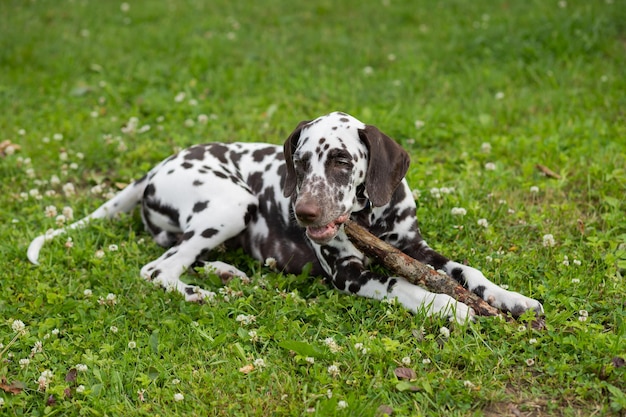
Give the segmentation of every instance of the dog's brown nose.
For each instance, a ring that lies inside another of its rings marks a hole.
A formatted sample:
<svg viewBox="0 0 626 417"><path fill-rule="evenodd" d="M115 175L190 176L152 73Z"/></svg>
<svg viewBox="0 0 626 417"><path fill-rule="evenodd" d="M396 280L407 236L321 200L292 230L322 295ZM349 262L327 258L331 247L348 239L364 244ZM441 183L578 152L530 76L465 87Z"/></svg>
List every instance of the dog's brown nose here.
<svg viewBox="0 0 626 417"><path fill-rule="evenodd" d="M307 201L300 200L302 201L297 202L295 206L295 214L298 219L301 223L308 224L313 224L320 217L321 211L320 206L309 200Z"/></svg>

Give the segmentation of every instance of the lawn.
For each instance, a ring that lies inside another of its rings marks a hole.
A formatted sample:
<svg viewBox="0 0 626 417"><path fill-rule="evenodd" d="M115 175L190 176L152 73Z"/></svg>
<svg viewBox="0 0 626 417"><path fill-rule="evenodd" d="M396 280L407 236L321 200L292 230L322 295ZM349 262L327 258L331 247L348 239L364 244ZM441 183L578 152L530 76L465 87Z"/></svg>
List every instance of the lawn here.
<svg viewBox="0 0 626 417"><path fill-rule="evenodd" d="M392 413L396 416L559 416L626 415L626 83L626 7L623 0L315 1L136 0L128 3L97 0L4 0L0 6L0 193L0 415L71 415L372 416ZM217 255L247 271L251 282L236 279L225 285L207 272L187 276L218 295L214 301L199 306L141 280L138 269L162 252L144 231L137 211L114 222L101 221L44 245L38 267L26 261L29 240L55 226L90 213L116 191L183 146L210 141L260 141L281 144L299 122L339 109L379 128L402 144L413 157L407 180L415 191L422 234L434 249L481 269L492 281L541 300L546 310L546 329L534 330L526 316L514 323L487 317L465 326L408 312L401 307L337 293L315 276L281 274L237 251ZM556 175L546 175L537 164L550 168Z"/></svg>

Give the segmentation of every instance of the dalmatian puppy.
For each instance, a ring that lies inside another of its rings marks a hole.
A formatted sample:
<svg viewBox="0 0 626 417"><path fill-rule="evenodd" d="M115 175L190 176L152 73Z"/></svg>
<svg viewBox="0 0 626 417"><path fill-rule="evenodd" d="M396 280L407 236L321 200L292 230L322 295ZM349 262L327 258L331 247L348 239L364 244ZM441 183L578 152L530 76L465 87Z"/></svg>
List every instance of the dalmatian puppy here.
<svg viewBox="0 0 626 417"><path fill-rule="evenodd" d="M399 277L382 275L368 269L369 259L351 244L341 225L351 218L383 240L400 249L410 256L446 273L495 307L517 316L530 309L540 314L544 309L538 301L500 287L491 282L477 269L452 261L430 248L421 236L416 217L416 206L405 178L409 165L409 156L398 144L372 125L367 125L345 113L335 112L310 121L301 122L281 147L257 143L214 143L192 146L166 159L82 220L33 239L26 254L35 265L44 242L69 230L83 227L92 219L109 218L140 205L143 223L156 242L167 249L161 256L145 265L140 273L143 278L180 293L189 301L199 301L209 296L209 291L185 283L179 278L191 266L210 257L212 250L223 244L228 248L243 248L246 253L259 260L274 258L279 268L288 273L299 273L307 263L312 263L311 275L325 276L337 289L352 294L378 299L394 299L412 312L446 315L459 322L465 322L475 314L472 309L446 295L432 293ZM244 272L219 260L208 263L221 276L245 276Z"/></svg>

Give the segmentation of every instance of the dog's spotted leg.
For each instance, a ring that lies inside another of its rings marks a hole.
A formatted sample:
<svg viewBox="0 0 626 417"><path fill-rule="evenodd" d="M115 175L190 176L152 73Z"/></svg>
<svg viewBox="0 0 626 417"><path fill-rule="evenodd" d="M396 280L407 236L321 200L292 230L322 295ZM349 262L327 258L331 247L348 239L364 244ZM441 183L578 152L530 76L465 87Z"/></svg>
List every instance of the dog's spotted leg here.
<svg viewBox="0 0 626 417"><path fill-rule="evenodd" d="M473 317L475 313L470 307L444 294L436 294L410 283L406 279L399 277L390 277L373 272L367 269L364 264L365 258L347 239L346 234L340 234L328 245L317 247L322 265L331 277L333 285L338 289L348 293L379 300L386 299L395 300L409 310L415 313L423 312L429 315L437 315L446 316L459 323L465 323Z"/></svg>
<svg viewBox="0 0 626 417"><path fill-rule="evenodd" d="M410 250L405 250L407 254L429 265L438 270L442 270L466 288L479 296L494 307L506 312L510 312L514 317L518 317L528 310L532 310L538 314L544 313L542 304L538 301L513 291L509 291L488 280L478 269L452 261L432 249L422 240L419 244L415 245Z"/></svg>
<svg viewBox="0 0 626 417"><path fill-rule="evenodd" d="M198 301L211 296L209 292L183 282L180 277L191 265L200 260L212 250L227 240L241 233L246 227L246 212L249 206L242 204L234 204L232 205L222 205L219 210L208 210L200 216L196 216L181 236L179 243L169 249L157 259L144 266L141 270L141 276L145 279L150 280L168 290L174 290L184 295L187 301ZM217 274L221 276L226 274L231 276L235 275L246 276L243 272L223 262L216 262L212 264Z"/></svg>

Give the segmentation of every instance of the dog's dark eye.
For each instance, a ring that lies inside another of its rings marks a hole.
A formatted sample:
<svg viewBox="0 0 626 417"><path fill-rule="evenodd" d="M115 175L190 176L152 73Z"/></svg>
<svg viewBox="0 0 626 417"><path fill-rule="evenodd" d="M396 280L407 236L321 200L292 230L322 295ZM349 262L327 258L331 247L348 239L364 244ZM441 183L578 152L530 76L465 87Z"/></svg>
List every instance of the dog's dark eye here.
<svg viewBox="0 0 626 417"><path fill-rule="evenodd" d="M353 165L351 160L349 159L343 158L339 158L335 160L335 164L339 167L342 168L352 168Z"/></svg>

